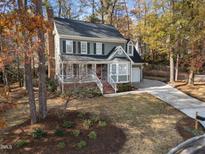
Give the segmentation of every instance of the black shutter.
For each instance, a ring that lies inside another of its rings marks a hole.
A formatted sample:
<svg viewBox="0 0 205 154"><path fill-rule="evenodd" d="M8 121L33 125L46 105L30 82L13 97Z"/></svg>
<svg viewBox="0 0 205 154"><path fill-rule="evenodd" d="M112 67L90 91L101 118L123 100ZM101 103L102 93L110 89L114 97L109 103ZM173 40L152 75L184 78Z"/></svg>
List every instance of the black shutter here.
<svg viewBox="0 0 205 154"><path fill-rule="evenodd" d="M90 43L87 43L87 53L90 54Z"/></svg>
<svg viewBox="0 0 205 154"><path fill-rule="evenodd" d="M63 40L63 53L66 53L66 42L67 41Z"/></svg>
<svg viewBox="0 0 205 154"><path fill-rule="evenodd" d="M81 42L78 42L78 53L81 53Z"/></svg>
<svg viewBox="0 0 205 154"><path fill-rule="evenodd" d="M104 44L102 44L102 55L104 55Z"/></svg>
<svg viewBox="0 0 205 154"><path fill-rule="evenodd" d="M77 42L73 41L73 53L76 53L76 43Z"/></svg>
<svg viewBox="0 0 205 154"><path fill-rule="evenodd" d="M96 54L96 43L94 43L94 54Z"/></svg>

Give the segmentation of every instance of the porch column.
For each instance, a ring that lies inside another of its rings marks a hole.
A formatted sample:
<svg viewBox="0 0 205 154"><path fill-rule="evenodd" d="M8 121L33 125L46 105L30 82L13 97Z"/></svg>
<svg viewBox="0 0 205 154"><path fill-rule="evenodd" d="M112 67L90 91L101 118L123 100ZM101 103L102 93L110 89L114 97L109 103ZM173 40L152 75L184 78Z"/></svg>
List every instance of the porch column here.
<svg viewBox="0 0 205 154"><path fill-rule="evenodd" d="M64 93L64 63L63 62L61 63L62 67L62 93Z"/></svg>

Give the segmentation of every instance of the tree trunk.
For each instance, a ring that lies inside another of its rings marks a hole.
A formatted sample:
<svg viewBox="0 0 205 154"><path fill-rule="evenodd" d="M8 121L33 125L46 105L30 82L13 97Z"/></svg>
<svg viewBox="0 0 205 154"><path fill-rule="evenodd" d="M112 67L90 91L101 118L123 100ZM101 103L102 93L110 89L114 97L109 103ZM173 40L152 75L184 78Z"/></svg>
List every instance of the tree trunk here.
<svg viewBox="0 0 205 154"><path fill-rule="evenodd" d="M176 62L175 73L175 81L179 80L178 79L179 65L179 54L177 54Z"/></svg>
<svg viewBox="0 0 205 154"><path fill-rule="evenodd" d="M29 98L30 115L31 119L31 124L33 124L37 122L37 117L36 108L35 101L35 97L33 89L32 74L31 62L31 58L26 56L25 59L26 60L25 63L25 68L26 80L27 90Z"/></svg>
<svg viewBox="0 0 205 154"><path fill-rule="evenodd" d="M173 49L171 49L170 52L170 83L173 83L174 81L174 62L173 53Z"/></svg>
<svg viewBox="0 0 205 154"><path fill-rule="evenodd" d="M45 43L44 32L42 30L38 30L38 36L41 41L41 44L38 49L39 65L39 114L40 118L44 119L47 115L47 105L46 88L46 71L45 60L46 62L45 53ZM36 5L36 15L42 16L43 18L42 9L42 0L34 0L34 4Z"/></svg>
<svg viewBox="0 0 205 154"><path fill-rule="evenodd" d="M191 69L189 74L188 85L194 85L194 71L195 70Z"/></svg>

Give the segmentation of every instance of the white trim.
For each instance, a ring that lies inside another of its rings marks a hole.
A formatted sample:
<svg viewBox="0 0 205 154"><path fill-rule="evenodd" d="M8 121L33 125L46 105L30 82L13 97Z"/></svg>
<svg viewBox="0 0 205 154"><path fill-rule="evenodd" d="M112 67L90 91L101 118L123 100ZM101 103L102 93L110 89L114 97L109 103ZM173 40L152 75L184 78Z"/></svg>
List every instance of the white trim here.
<svg viewBox="0 0 205 154"><path fill-rule="evenodd" d="M134 50L134 46L132 41L129 41L127 44L127 53L129 56L133 56ZM132 49L131 53L129 53L129 48L131 45Z"/></svg>
<svg viewBox="0 0 205 154"><path fill-rule="evenodd" d="M102 43L100 42L96 42L96 51L96 55L102 55ZM98 48L97 47L100 47L100 49ZM99 52L98 53L98 51L99 51Z"/></svg>
<svg viewBox="0 0 205 154"><path fill-rule="evenodd" d="M81 41L81 54L87 54L87 42L85 41ZM82 46L84 42L86 46L86 51L84 52L82 52Z"/></svg>
<svg viewBox="0 0 205 154"><path fill-rule="evenodd" d="M105 42L120 43L126 43L127 41L128 40L122 38L116 39L118 38L114 39L116 38L111 38L107 37L109 38L104 38L90 37L77 36L71 35L64 35L60 34L62 35L59 34L60 38L70 39L75 40L90 41L94 41Z"/></svg>
<svg viewBox="0 0 205 154"><path fill-rule="evenodd" d="M131 62L133 65L134 62L132 60L121 46L120 46L116 47L116 48L115 52L108 57L108 60L112 59L114 56L119 50L123 51L123 52L126 56Z"/></svg>
<svg viewBox="0 0 205 154"><path fill-rule="evenodd" d="M66 53L70 53L68 54L73 53L73 40L66 40ZM71 43L71 48L71 52L68 52L68 50L67 46L70 45L70 44L67 43Z"/></svg>

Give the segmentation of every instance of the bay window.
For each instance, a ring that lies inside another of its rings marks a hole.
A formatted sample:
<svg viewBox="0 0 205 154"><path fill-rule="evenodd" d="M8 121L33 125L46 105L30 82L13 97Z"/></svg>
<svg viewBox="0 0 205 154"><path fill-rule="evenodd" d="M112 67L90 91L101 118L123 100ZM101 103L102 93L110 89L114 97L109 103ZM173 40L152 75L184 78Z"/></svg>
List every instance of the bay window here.
<svg viewBox="0 0 205 154"><path fill-rule="evenodd" d="M127 63L121 63L119 64L111 64L110 67L110 72L111 78L117 83L121 83L130 81L129 80L129 66L128 68L129 64Z"/></svg>

